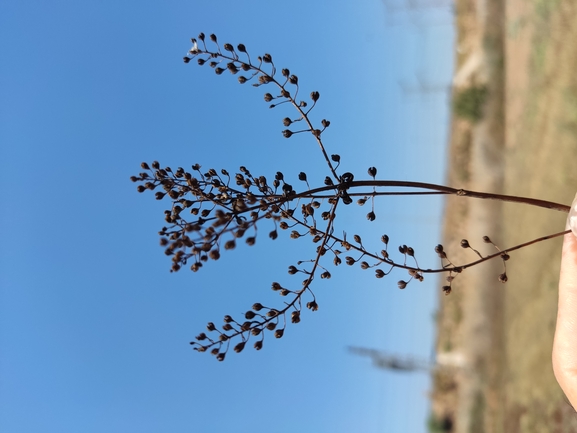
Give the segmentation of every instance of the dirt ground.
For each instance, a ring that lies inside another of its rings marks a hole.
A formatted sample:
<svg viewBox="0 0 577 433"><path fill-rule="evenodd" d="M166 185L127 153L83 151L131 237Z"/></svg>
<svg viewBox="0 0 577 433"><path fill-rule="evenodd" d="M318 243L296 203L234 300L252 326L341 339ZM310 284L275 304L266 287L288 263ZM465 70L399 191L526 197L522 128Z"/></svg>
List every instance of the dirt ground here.
<svg viewBox="0 0 577 433"><path fill-rule="evenodd" d="M577 0L456 0L456 19L458 39L457 73L460 87L485 83L489 90L482 120L475 124L454 116L447 183L454 187L533 197L569 204L577 190L577 99ZM438 419L448 419L445 431L472 432L577 432L577 415L566 401L553 376L550 359L556 312L558 272L561 240L555 239L514 252L506 264L509 282L500 284L496 278L504 269L500 261L467 270L454 281L452 295L440 299L437 352L459 354L467 361L463 369L437 371L434 377L433 412ZM535 238L563 230L566 215L553 211L512 204L493 203L480 200L451 197L446 204L444 247L453 263L470 262L472 252L458 247L463 237L483 253L491 252L480 238L486 234L502 249ZM460 68L469 68L475 56L482 60L465 76L459 74Z"/></svg>

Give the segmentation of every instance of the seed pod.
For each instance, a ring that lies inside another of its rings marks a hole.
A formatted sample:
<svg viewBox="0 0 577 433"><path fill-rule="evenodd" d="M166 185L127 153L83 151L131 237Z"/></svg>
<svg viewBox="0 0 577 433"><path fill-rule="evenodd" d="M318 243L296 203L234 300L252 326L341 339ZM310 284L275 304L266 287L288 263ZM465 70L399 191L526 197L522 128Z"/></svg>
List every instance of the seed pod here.
<svg viewBox="0 0 577 433"><path fill-rule="evenodd" d="M460 243L461 247L464 248L469 248L470 246L469 242L467 241L469 240L463 239L462 239Z"/></svg>
<svg viewBox="0 0 577 433"><path fill-rule="evenodd" d="M244 341L239 343L234 347L234 351L238 353L240 353L244 348L246 343Z"/></svg>
<svg viewBox="0 0 577 433"><path fill-rule="evenodd" d="M307 308L308 308L313 311L317 311L318 309L318 304L314 300L307 303Z"/></svg>
<svg viewBox="0 0 577 433"><path fill-rule="evenodd" d="M280 338L278 339L282 338L282 337L284 333L284 329L277 329L274 334L275 338Z"/></svg>
<svg viewBox="0 0 577 433"><path fill-rule="evenodd" d="M293 311L291 314L291 322L294 323L299 323L300 321L300 311Z"/></svg>
<svg viewBox="0 0 577 433"><path fill-rule="evenodd" d="M371 177L375 178L377 173L377 169L375 167L371 167L368 169L368 173Z"/></svg>
<svg viewBox="0 0 577 433"><path fill-rule="evenodd" d="M406 282L402 280L401 280L396 284L398 284L398 288L401 289L405 289L407 285L407 282Z"/></svg>
<svg viewBox="0 0 577 433"><path fill-rule="evenodd" d="M380 269L376 269L375 272L376 277L379 278L383 278L385 276L385 272L384 271Z"/></svg>
<svg viewBox="0 0 577 433"><path fill-rule="evenodd" d="M320 93L317 91L312 91L310 95L311 99L315 102L320 98Z"/></svg>
<svg viewBox="0 0 577 433"><path fill-rule="evenodd" d="M263 341L261 340L256 342L255 341L254 348L257 350L261 350L263 346Z"/></svg>

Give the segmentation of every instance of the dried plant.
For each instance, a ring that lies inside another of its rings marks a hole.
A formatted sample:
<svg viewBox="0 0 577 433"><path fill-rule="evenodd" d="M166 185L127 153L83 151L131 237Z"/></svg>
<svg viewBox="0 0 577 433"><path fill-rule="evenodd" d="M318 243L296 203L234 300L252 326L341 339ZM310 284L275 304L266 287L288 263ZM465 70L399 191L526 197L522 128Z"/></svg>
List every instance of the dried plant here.
<svg viewBox="0 0 577 433"><path fill-rule="evenodd" d="M375 198L392 195L448 195L515 202L567 212L569 207L561 204L528 198L479 192L420 182L378 180L376 167L367 168L368 177L359 181L351 172L339 173L340 157L337 153L329 155L323 142L323 133L331 124L325 119L314 126L309 115L320 99L320 92L312 91L307 98L300 97L300 79L288 69L278 71L270 53L252 59L244 45L219 44L214 34L207 39L201 32L184 60L185 64L193 60L210 68L219 76L227 71L236 76L240 84L250 83L255 87L265 86L264 100L272 108L291 104L297 115L284 118L282 135L288 140L295 134L309 134L319 147L328 172L323 185L310 187L305 172L298 174L299 187L295 187L278 171L272 181L261 175L254 175L243 165L234 175L223 169L202 170L200 164L194 164L191 169L162 167L159 162L141 163L143 172L131 178L139 192L158 189L156 199L170 198L170 208L164 212L167 225L160 230L161 243L172 262L171 271L175 272L186 266L196 273L206 261L219 259L224 250L233 250L240 241L253 246L257 239L257 228L266 219L273 225L268 235L273 240L286 231L292 239L310 237L315 245L312 257L289 266L287 273L303 277L302 283L288 288L274 281L271 286L284 300L281 307L270 307L257 302L241 317L224 316L224 324L219 326L211 322L207 326L207 332L201 332L191 344L200 352L210 352L221 362L232 345L234 352L241 352L252 337L254 349L262 349L265 334L270 330L277 339L283 336L287 322L298 323L304 306L315 312L319 308L311 285L316 278L327 279L332 278L327 263L371 269L376 278L382 278L397 268L408 274L396 284L402 290L415 280L421 282L427 274L446 274L446 284L441 288L445 294L450 294L454 278L466 269L492 259L502 260L504 270L497 278L503 283L507 282L506 263L513 251L566 233L556 233L501 250L485 235L483 241L496 247L496 253L484 255L472 247L468 240L462 240L460 246L474 251L475 260L459 264L452 263L442 244L433 248L440 259L439 267L434 269L419 267L413 247L402 245L392 252L387 234L379 234L382 247L379 252L367 250L360 236L339 235L335 229L337 208L355 203L361 206L370 201L371 208L365 217L371 222L377 218L374 208Z"/></svg>

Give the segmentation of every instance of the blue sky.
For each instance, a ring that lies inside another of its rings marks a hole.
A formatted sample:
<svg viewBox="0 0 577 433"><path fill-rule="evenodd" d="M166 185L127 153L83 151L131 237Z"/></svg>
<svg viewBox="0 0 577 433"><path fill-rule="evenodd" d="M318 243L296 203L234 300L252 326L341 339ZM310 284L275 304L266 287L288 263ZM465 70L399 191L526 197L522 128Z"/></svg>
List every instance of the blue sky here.
<svg viewBox="0 0 577 433"><path fill-rule="evenodd" d="M303 313L301 324L289 326L282 340L267 339L261 352L230 353L222 364L207 354L197 354L188 344L210 320L219 324L225 314L241 314L255 302L280 303L269 287L273 280L293 284L286 267L313 254L309 241L259 239L256 246L239 248L194 274L188 271L169 274L170 263L157 243L166 203L155 201L152 194L138 194L128 177L141 171L140 162L158 160L164 165L189 167L192 163L236 172L241 164L271 179L278 169L296 185L300 170L318 183L327 175L321 154L310 137L283 138L280 132L289 108L268 109L262 98L263 90L239 85L228 72L218 77L209 69L181 62L197 32L216 33L222 42L244 43L253 55L271 53L278 67L289 67L298 77L305 94L315 89L322 95L312 119L328 118L332 124L323 137L330 153L340 153L344 170L363 176L369 166L377 166L380 178L443 182L449 98L446 91L422 92L424 88L448 86L452 69L453 34L450 11L387 12L382 2L308 1L279 2L261 1L4 1L0 7L0 35L4 43L0 72L0 176L2 209L0 224L0 430L8 432L197 432L246 431L266 427L277 432L425 432L430 384L426 374L400 375L372 368L369 360L347 353L346 346L352 345L429 358L433 347L433 317L439 285L433 277L400 291L395 286L402 273L378 280L358 268L332 268L333 278L314 285L320 311ZM436 264L433 248L440 240L440 202L395 198L378 204L376 222L365 221L366 208L352 207L340 213L338 229L377 241L384 232L390 236L392 245L413 245L421 264Z"/></svg>

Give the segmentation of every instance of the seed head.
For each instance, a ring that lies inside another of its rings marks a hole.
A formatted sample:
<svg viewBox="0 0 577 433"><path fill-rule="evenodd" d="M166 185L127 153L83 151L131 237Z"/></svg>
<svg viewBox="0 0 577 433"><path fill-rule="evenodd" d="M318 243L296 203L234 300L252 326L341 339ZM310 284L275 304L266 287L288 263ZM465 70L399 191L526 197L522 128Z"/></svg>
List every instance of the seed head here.
<svg viewBox="0 0 577 433"><path fill-rule="evenodd" d="M299 323L300 321L300 311L293 311L291 314L291 322L294 323Z"/></svg>
<svg viewBox="0 0 577 433"><path fill-rule="evenodd" d="M308 308L313 311L317 311L318 309L318 304L314 300L307 303L307 308Z"/></svg>

